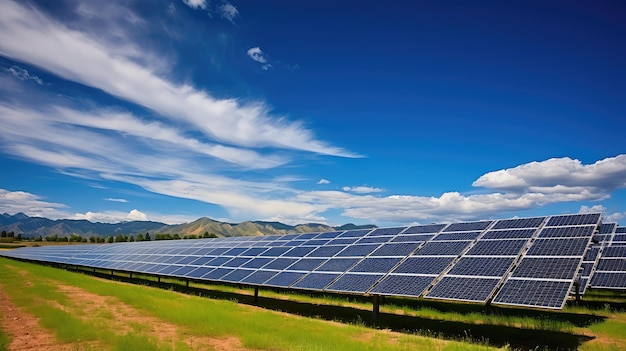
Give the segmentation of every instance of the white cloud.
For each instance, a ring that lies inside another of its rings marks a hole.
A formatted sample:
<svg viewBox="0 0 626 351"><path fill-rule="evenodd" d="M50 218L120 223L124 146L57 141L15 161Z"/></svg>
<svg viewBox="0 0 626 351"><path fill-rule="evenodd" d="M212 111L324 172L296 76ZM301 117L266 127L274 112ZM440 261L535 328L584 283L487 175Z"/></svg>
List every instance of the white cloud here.
<svg viewBox="0 0 626 351"><path fill-rule="evenodd" d="M104 198L105 201L115 202L124 203L128 203L128 200L120 198Z"/></svg>
<svg viewBox="0 0 626 351"><path fill-rule="evenodd" d="M250 48L247 52L247 55L253 60L262 64L262 66L261 66L263 70L267 70L273 66L267 62L267 59L262 51L259 47L252 47L254 48Z"/></svg>
<svg viewBox="0 0 626 351"><path fill-rule="evenodd" d="M250 48L247 52L247 55L255 61L259 62L260 63L266 63L267 59L263 56L262 50L258 47L252 47L254 48Z"/></svg>
<svg viewBox="0 0 626 351"><path fill-rule="evenodd" d="M383 189L379 188L364 186L355 186L351 187L347 186L345 186L341 189L347 192L352 192L361 194L374 193L385 191Z"/></svg>
<svg viewBox="0 0 626 351"><path fill-rule="evenodd" d="M607 210L604 206L600 205L595 205L590 207L585 205L584 205L580 207L579 213L589 213L606 212Z"/></svg>
<svg viewBox="0 0 626 351"><path fill-rule="evenodd" d="M270 115L268 107L262 103L242 103L235 99L216 99L207 92L189 85L167 80L158 74L164 67L152 67L149 57L158 56L150 54L122 35L112 37L96 37L94 33L89 34L65 27L33 9L8 0L3 5L3 10L0 14L0 51L6 56L38 66L66 79L102 90L121 99L146 107L171 120L179 123L187 128L201 133L208 139L245 147L272 147L298 150L338 156L353 157L357 155L315 139L312 133L299 122L291 122L286 119Z"/></svg>
<svg viewBox="0 0 626 351"><path fill-rule="evenodd" d="M317 183L319 185L326 184L330 184L330 181L326 179L322 179L324 178L320 179Z"/></svg>
<svg viewBox="0 0 626 351"><path fill-rule="evenodd" d="M95 212L75 213L72 217L72 219L78 219L87 220L91 222L95 222L116 223L130 221L148 221L148 215L136 209L134 209L127 213L118 211Z"/></svg>
<svg viewBox="0 0 626 351"><path fill-rule="evenodd" d="M11 191L0 188L0 213L6 213L13 214L22 212L29 216L38 217L50 217L54 218L60 216L65 216L68 214L63 210L67 207L63 204L45 201L42 197L34 194L22 191Z"/></svg>
<svg viewBox="0 0 626 351"><path fill-rule="evenodd" d="M182 0L183 3L191 8L196 9L206 9L208 4L206 0Z"/></svg>
<svg viewBox="0 0 626 351"><path fill-rule="evenodd" d="M37 84L42 85L43 83L42 79L35 75L31 75L27 70L15 65L14 65L7 70L19 79L24 81L27 80L31 80L36 82Z"/></svg>
<svg viewBox="0 0 626 351"><path fill-rule="evenodd" d="M617 155L619 156L604 159L588 165L583 164L578 160L566 157L562 158L554 158L543 161L535 161L512 168L490 172L480 177L474 182L472 186L516 192L532 192L536 191L544 193L549 191L562 192L569 187L573 191L584 188L590 192L605 193L614 189L626 187L626 155Z"/></svg>
<svg viewBox="0 0 626 351"><path fill-rule="evenodd" d="M235 24L234 19L239 16L239 12L235 6L228 2L224 2L218 9L218 11L221 17L229 21L234 24Z"/></svg>
<svg viewBox="0 0 626 351"><path fill-rule="evenodd" d="M617 212L619 213L615 213L607 215L603 218L606 223L617 222L625 218L626 218L626 212L621 213Z"/></svg>

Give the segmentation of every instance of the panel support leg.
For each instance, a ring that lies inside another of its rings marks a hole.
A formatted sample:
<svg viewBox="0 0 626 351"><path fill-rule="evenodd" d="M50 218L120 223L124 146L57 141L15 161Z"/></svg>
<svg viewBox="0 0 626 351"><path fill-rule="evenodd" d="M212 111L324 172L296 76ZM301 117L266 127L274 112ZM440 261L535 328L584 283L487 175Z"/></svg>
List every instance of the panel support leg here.
<svg viewBox="0 0 626 351"><path fill-rule="evenodd" d="M254 303L257 304L258 302L258 287L255 287L254 290Z"/></svg>
<svg viewBox="0 0 626 351"><path fill-rule="evenodd" d="M132 279L133 273L131 273L133 272L129 273L129 279Z"/></svg>
<svg viewBox="0 0 626 351"><path fill-rule="evenodd" d="M380 296L378 295L373 295L372 300L373 298L373 321L375 325L378 325L379 314L380 304Z"/></svg>
<svg viewBox="0 0 626 351"><path fill-rule="evenodd" d="M580 284L579 282L575 282L574 284L575 290L575 298L577 303L580 303Z"/></svg>
<svg viewBox="0 0 626 351"><path fill-rule="evenodd" d="M159 275L157 278L157 282L160 283L161 282L161 278Z"/></svg>
<svg viewBox="0 0 626 351"><path fill-rule="evenodd" d="M187 278L186 283L186 288L189 288L189 281Z"/></svg>

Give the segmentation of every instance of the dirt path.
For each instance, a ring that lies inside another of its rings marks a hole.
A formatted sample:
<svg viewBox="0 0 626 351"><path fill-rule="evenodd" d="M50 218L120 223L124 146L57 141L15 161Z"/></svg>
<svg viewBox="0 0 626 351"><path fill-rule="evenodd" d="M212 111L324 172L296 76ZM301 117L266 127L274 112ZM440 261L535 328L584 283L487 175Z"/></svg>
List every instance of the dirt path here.
<svg viewBox="0 0 626 351"><path fill-rule="evenodd" d="M3 331L13 339L8 346L9 351L26 350L59 351L72 350L76 350L71 345L59 343L51 332L39 326L38 319L34 316L23 311L15 306L0 284L0 310L2 314L1 326Z"/></svg>
<svg viewBox="0 0 626 351"><path fill-rule="evenodd" d="M112 296L101 296L73 286L57 284L59 291L67 296L74 306L70 308L78 317L86 321L93 321L94 317L107 319L107 327L119 334L140 332L157 341L159 345L170 345L174 350L177 342L184 342L190 349L201 350L213 349L217 351L248 351L237 337L215 338L187 334L180 328L174 324L146 314Z"/></svg>

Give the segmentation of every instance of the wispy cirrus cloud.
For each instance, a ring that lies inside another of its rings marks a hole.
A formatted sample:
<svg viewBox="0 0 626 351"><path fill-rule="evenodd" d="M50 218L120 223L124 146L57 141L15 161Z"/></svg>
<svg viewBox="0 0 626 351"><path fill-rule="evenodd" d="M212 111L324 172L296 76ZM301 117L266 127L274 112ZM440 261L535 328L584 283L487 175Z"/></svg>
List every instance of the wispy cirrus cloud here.
<svg viewBox="0 0 626 351"><path fill-rule="evenodd" d="M235 99L217 99L207 92L188 84L173 82L156 73L163 68L150 68L149 63L135 57L141 50L132 42L108 42L106 37L95 39L92 35L68 28L35 10L11 1L4 1L0 21L0 50L4 55L38 66L66 79L102 90L121 99L146 107L169 119L176 121L203 133L206 138L244 147L272 147L290 149L344 157L354 157L358 155L316 139L311 131L307 129L299 122L291 122L284 118L272 116L264 103L258 102L244 104ZM31 45L22 45L25 41Z"/></svg>
<svg viewBox="0 0 626 351"><path fill-rule="evenodd" d="M330 184L330 181L326 179L322 179L324 178L320 179L317 183L318 185L329 184Z"/></svg>
<svg viewBox="0 0 626 351"><path fill-rule="evenodd" d="M115 202L124 203L128 203L129 201L125 199L121 198L104 198L105 201Z"/></svg>
<svg viewBox="0 0 626 351"><path fill-rule="evenodd" d="M384 189L374 187L364 186L351 186L353 187L348 186L344 186L342 189L343 191L357 193L361 194L372 193L376 193L384 191Z"/></svg>
<svg viewBox="0 0 626 351"><path fill-rule="evenodd" d="M218 7L218 12L222 18L226 19L227 20L233 24L235 24L235 18L239 17L239 12L238 10L232 3L225 1L222 5Z"/></svg>
<svg viewBox="0 0 626 351"><path fill-rule="evenodd" d="M27 70L15 65L12 65L8 70L12 75L21 80L28 81L26 80L31 80L40 85L44 84L43 83L42 79L35 75L30 74Z"/></svg>
<svg viewBox="0 0 626 351"><path fill-rule="evenodd" d="M206 9L208 5L208 4L207 0L182 0L183 3L191 8L196 9Z"/></svg>

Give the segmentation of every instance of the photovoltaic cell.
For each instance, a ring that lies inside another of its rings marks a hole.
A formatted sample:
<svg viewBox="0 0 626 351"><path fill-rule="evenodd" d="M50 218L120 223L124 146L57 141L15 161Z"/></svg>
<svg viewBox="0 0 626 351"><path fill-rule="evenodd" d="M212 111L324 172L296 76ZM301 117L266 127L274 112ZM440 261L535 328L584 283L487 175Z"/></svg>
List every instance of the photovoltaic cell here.
<svg viewBox="0 0 626 351"><path fill-rule="evenodd" d="M339 276L339 274L333 273L316 273L314 272L307 275L299 281L292 287L298 288L318 290L322 290L327 286Z"/></svg>
<svg viewBox="0 0 626 351"><path fill-rule="evenodd" d="M414 255L448 255L457 256L471 243L468 241L450 241L446 242L428 242L414 253Z"/></svg>
<svg viewBox="0 0 626 351"><path fill-rule="evenodd" d="M344 272L351 268L354 264L360 260L359 258L332 258L327 261L319 267L315 269L316 271L337 272Z"/></svg>
<svg viewBox="0 0 626 351"><path fill-rule="evenodd" d="M546 217L536 217L532 218L512 219L499 220L491 229L497 229L530 228L538 228L542 224Z"/></svg>
<svg viewBox="0 0 626 351"><path fill-rule="evenodd" d="M399 243L395 244L393 243L383 245L373 252L370 256L406 256L413 252L422 243Z"/></svg>
<svg viewBox="0 0 626 351"><path fill-rule="evenodd" d="M242 278L242 283L255 284L263 284L277 274L279 273L275 271L261 270L257 270L243 279Z"/></svg>
<svg viewBox="0 0 626 351"><path fill-rule="evenodd" d="M546 225L547 226L560 226L583 225L598 224L600 219L601 215L600 213L591 213L587 214L567 215L554 216L550 217Z"/></svg>
<svg viewBox="0 0 626 351"><path fill-rule="evenodd" d="M493 221L481 221L479 222L470 222L454 223L450 224L447 228L444 229L444 232L468 231L481 231L487 228Z"/></svg>
<svg viewBox="0 0 626 351"><path fill-rule="evenodd" d="M402 233L404 234L402 235L411 234L418 234L437 233L441 231L446 225L444 224L434 224L432 225L428 225L414 226L410 227Z"/></svg>
<svg viewBox="0 0 626 351"><path fill-rule="evenodd" d="M307 273L293 272L281 272L276 275L264 284L271 286L284 287L288 287L306 274Z"/></svg>
<svg viewBox="0 0 626 351"><path fill-rule="evenodd" d="M436 276L397 275L388 275L378 284L374 288L370 290L370 293L385 295L405 296L412 297L419 297L430 284L432 283Z"/></svg>
<svg viewBox="0 0 626 351"><path fill-rule="evenodd" d="M575 238L571 239L539 239L535 241L527 253L527 256L583 256L590 240L590 238Z"/></svg>
<svg viewBox="0 0 626 351"><path fill-rule="evenodd" d="M526 244L528 240L481 240L476 243L467 253L467 255L482 255L505 256L517 256L521 250Z"/></svg>
<svg viewBox="0 0 626 351"><path fill-rule="evenodd" d="M580 265L581 260L577 258L533 258L527 257L522 260L517 268L513 271L512 276L515 277L534 278L557 279L570 279L575 276Z"/></svg>
<svg viewBox="0 0 626 351"><path fill-rule="evenodd" d="M449 240L453 240L457 241L466 240L473 240L477 238L481 233L480 231L468 231L470 232L448 233L444 233L437 235L436 239L434 239L438 241Z"/></svg>
<svg viewBox="0 0 626 351"><path fill-rule="evenodd" d="M515 259L516 258L488 257L462 257L447 274L452 275L479 276L498 277L502 277L512 265Z"/></svg>
<svg viewBox="0 0 626 351"><path fill-rule="evenodd" d="M539 307L555 309L561 309L564 305L570 290L572 282L533 280L516 280L508 279L499 291L493 301L496 304L512 305L532 307Z"/></svg>
<svg viewBox="0 0 626 351"><path fill-rule="evenodd" d="M438 274L442 272L445 268L449 266L454 259L454 257L409 257L399 266L393 271L394 273L417 274Z"/></svg>
<svg viewBox="0 0 626 351"><path fill-rule="evenodd" d="M478 302L486 302L486 301L492 293L500 280L499 278L477 278L451 277L446 276L438 283L424 296L428 298L445 299Z"/></svg>
<svg viewBox="0 0 626 351"><path fill-rule="evenodd" d="M352 272L359 272L382 273L387 273L396 266L398 262L400 262L401 258L365 258L349 271Z"/></svg>
<svg viewBox="0 0 626 351"><path fill-rule="evenodd" d="M511 229L507 230L489 230L481 239L527 239L532 237L537 230L538 229Z"/></svg>
<svg viewBox="0 0 626 351"><path fill-rule="evenodd" d="M378 228L367 234L367 236L392 236L397 234L407 228L405 227L400 227L396 228Z"/></svg>
<svg viewBox="0 0 626 351"><path fill-rule="evenodd" d="M538 237L541 238L572 237L588 237L592 235L595 228L594 226L579 226L577 227L555 227L545 228L539 233Z"/></svg>
<svg viewBox="0 0 626 351"><path fill-rule="evenodd" d="M591 279L590 286L594 288L604 288L620 290L621 289L626 289L626 272L596 272Z"/></svg>
<svg viewBox="0 0 626 351"><path fill-rule="evenodd" d="M359 293L363 293L369 290L379 279L384 276L381 274L357 274L347 273L343 275L336 281L325 289L332 291L339 291Z"/></svg>

